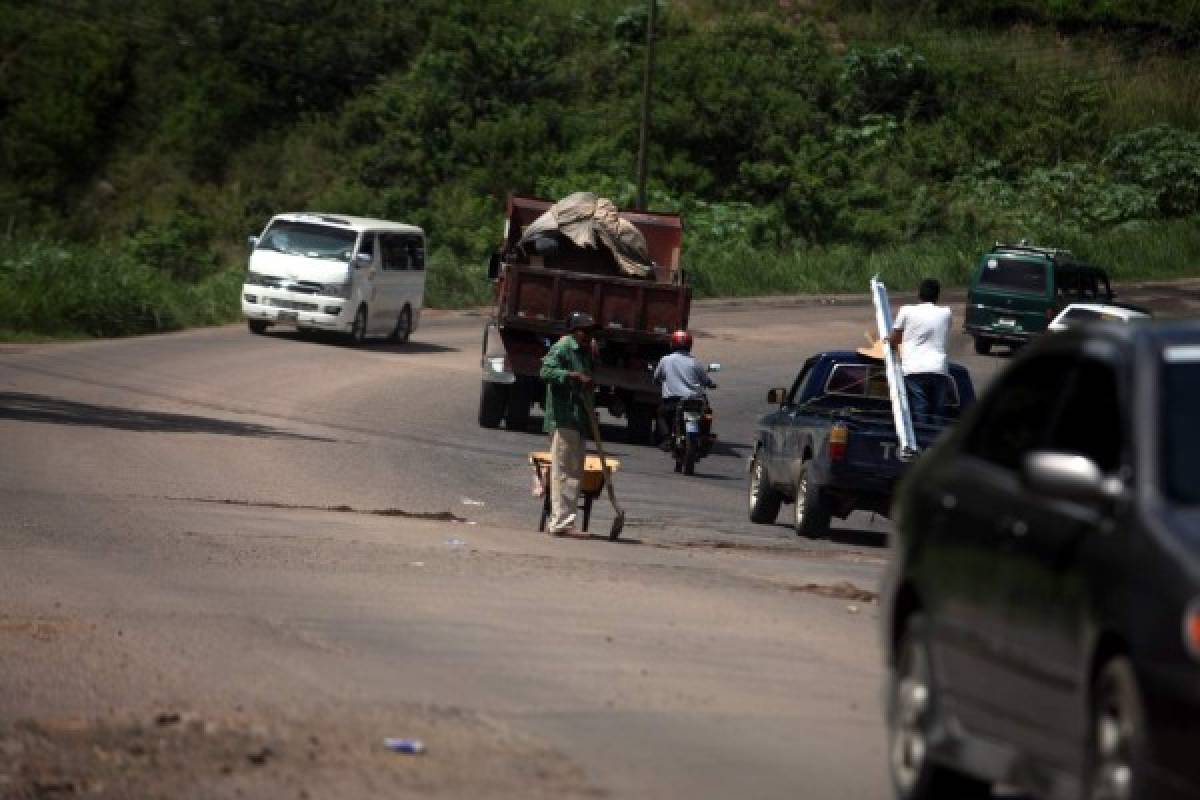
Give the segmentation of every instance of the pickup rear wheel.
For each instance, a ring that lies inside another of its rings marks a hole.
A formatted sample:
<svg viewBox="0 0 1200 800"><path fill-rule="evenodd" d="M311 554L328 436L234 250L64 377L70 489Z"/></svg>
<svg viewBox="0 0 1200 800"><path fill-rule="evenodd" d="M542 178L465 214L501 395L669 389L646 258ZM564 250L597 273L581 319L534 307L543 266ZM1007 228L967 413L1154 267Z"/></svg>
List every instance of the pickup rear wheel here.
<svg viewBox="0 0 1200 800"><path fill-rule="evenodd" d="M805 462L801 467L797 480L794 508L794 526L797 534L810 538L822 538L828 536L831 520L831 513L820 505L819 489L813 482L811 476L811 462Z"/></svg>
<svg viewBox="0 0 1200 800"><path fill-rule="evenodd" d="M752 522L759 524L772 524L776 521L782 500L781 494L770 486L761 450L755 452L750 466L748 487L749 517Z"/></svg>
<svg viewBox="0 0 1200 800"><path fill-rule="evenodd" d="M642 445L653 444L654 410L650 405L639 403L631 403L627 410L627 435L629 443Z"/></svg>

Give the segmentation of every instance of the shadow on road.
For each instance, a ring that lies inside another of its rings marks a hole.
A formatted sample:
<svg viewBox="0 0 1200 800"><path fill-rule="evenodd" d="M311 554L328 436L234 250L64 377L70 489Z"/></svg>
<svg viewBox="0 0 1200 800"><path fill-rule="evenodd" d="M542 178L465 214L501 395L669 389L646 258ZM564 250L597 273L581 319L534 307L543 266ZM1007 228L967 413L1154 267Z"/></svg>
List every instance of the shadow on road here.
<svg viewBox="0 0 1200 800"><path fill-rule="evenodd" d="M83 403L41 395L12 392L0 392L0 418L30 422L110 428L132 431L180 433L199 433L322 441L335 441L327 438L297 434L262 425L185 414L145 411Z"/></svg>
<svg viewBox="0 0 1200 800"><path fill-rule="evenodd" d="M888 534L883 532L848 528L832 528L828 537L830 541L838 544L861 547L886 548L888 541Z"/></svg>
<svg viewBox="0 0 1200 800"><path fill-rule="evenodd" d="M353 344L347 336L321 331L303 332L292 330L272 332L265 335L281 339L286 339L299 342L309 342L329 346L339 346L367 351L411 355L438 353L461 352L459 348L421 341L410 341L403 344L385 339L371 338L358 345Z"/></svg>

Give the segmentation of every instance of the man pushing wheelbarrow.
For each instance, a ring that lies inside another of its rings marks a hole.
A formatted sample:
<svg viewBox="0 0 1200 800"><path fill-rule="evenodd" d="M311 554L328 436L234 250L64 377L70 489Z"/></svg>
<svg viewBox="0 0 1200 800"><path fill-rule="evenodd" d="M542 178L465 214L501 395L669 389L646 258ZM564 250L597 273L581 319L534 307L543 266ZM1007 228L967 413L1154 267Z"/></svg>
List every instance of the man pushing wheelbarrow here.
<svg viewBox="0 0 1200 800"><path fill-rule="evenodd" d="M580 487L586 456L584 436L590 430L596 443L604 470L609 496L616 514L610 537L615 539L624 525L624 513L617 505L592 403L593 381L592 345L596 324L590 314L572 311L567 320L567 333L554 344L543 358L540 375L546 386L544 431L551 434L551 465L549 486L551 511L547 531L554 536L572 536L581 533L576 525Z"/></svg>

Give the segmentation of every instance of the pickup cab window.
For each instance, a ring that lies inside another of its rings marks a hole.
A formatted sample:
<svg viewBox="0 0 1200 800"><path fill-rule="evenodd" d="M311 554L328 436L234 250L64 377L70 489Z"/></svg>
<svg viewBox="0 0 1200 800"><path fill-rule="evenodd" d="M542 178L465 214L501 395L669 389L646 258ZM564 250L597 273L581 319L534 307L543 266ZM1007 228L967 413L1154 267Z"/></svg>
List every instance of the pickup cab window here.
<svg viewBox="0 0 1200 800"><path fill-rule="evenodd" d="M830 371L825 387L824 394L831 395L859 397L886 402L890 402L890 398L886 370L884 365L839 363L835 365ZM948 377L945 401L948 408L957 408L960 403L956 383Z"/></svg>

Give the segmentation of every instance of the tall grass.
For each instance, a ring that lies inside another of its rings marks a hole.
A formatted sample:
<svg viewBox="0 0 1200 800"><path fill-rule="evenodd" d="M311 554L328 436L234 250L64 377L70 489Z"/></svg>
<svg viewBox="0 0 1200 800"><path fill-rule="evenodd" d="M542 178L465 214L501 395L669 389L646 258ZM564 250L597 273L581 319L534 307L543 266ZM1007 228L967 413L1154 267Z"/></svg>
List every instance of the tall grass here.
<svg viewBox="0 0 1200 800"><path fill-rule="evenodd" d="M105 248L42 242L7 241L6 253L0 259L0 338L40 336L59 337L117 336L173 330L234 320L239 313L238 292L241 281L241 270L224 270L193 283L173 280L166 272L140 262L124 252Z"/></svg>

